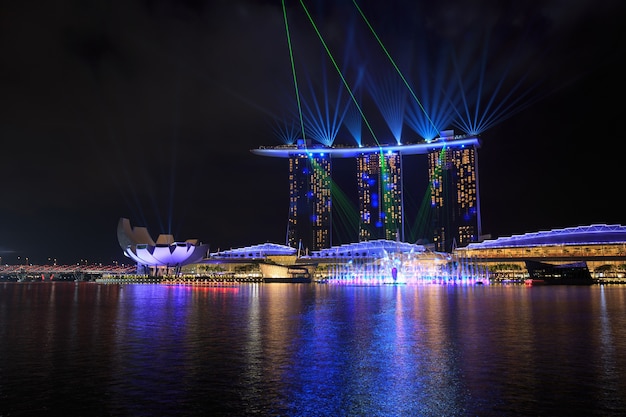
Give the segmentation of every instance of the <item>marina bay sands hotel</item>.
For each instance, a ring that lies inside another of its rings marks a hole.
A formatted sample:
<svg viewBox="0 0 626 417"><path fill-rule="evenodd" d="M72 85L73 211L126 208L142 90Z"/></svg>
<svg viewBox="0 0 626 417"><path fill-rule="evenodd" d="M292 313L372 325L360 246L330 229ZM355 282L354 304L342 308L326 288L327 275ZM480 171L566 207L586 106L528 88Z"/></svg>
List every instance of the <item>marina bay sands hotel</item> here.
<svg viewBox="0 0 626 417"><path fill-rule="evenodd" d="M433 234L425 237L436 251L447 252L479 240L481 228L478 182L477 149L480 144L477 136L455 135L452 130L440 132L440 136L431 141L417 144L397 145L387 145L372 147L328 147L301 140L296 144L273 147L261 147L250 151L254 154L271 157L287 158L289 162L289 212L287 234L287 244L292 247L300 247L313 251L330 248L332 244L333 199L332 194L332 159L337 158L355 158L359 217L358 222L358 241L367 241L380 239L403 241L405 230L403 160L404 155L426 154L428 161L428 191L432 214L428 230Z"/></svg>

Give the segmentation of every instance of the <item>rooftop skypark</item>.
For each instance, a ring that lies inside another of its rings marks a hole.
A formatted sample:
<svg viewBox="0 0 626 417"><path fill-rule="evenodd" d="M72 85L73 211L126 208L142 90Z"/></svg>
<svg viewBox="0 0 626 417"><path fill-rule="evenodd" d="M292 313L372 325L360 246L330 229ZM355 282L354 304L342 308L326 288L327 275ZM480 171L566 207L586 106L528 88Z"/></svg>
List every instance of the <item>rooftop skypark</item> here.
<svg viewBox="0 0 626 417"><path fill-rule="evenodd" d="M330 147L314 144L306 146L302 140L298 144L290 145L282 145L274 147L265 146L251 150L252 153L263 156L277 157L286 158L299 155L304 155L324 157L325 156L336 158L353 158L366 153L372 153L381 152L386 153L397 152L404 155L411 155L426 154L436 149L442 149L452 146L456 147L475 146L481 145L477 137L468 135L456 135L446 136L449 131L441 132L441 136L436 138L431 141L414 144L397 144L374 146L364 147L366 146L346 146Z"/></svg>

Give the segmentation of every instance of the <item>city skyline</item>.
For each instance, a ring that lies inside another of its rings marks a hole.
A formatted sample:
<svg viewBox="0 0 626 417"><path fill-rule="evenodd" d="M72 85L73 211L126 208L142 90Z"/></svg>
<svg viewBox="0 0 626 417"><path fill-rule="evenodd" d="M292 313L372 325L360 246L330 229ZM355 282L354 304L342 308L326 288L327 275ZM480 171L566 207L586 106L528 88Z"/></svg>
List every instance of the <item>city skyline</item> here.
<svg viewBox="0 0 626 417"><path fill-rule="evenodd" d="M5 44L0 121L4 147L2 169L4 198L0 208L0 255L5 263L28 257L42 263L51 257L68 264L84 259L107 263L125 260L116 240L115 229L119 217L127 217L157 233L170 231L175 237L200 239L214 250L266 242L283 243L287 224L288 191L286 162L252 155L249 149L279 144L271 122L282 119L282 112L293 112L293 82L281 2L181 2L162 1L144 5L125 3L105 6L42 2L34 8L19 4L4 5ZM417 58L403 42L420 28L435 50L443 37L458 39L478 28L485 28L495 45L512 47L490 51L505 59L521 47L527 60L511 69L512 80L523 80L523 87L513 91L520 97L532 91L534 100L480 134L482 144L478 152L483 233L496 237L549 229L598 223L624 224L620 201L620 100L624 92L621 71L624 5L619 1L571 3L565 10L556 1L518 8L496 2L428 4L401 1L388 8L369 2L358 3L400 67ZM353 3L322 2L308 5L322 35L336 34L335 42L342 43ZM298 3L285 2L295 40L318 46L307 49L298 44L293 56L298 62L326 58ZM380 142L392 135L381 113L370 118ZM319 82L315 68L311 65L310 80ZM308 89L306 73L300 73L303 88Z"/></svg>

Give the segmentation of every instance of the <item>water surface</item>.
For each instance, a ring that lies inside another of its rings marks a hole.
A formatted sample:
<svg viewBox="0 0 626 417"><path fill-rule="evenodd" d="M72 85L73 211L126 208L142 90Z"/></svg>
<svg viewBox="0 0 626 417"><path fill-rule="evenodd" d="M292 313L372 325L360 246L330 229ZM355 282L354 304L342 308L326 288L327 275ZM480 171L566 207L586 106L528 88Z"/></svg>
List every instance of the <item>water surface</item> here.
<svg viewBox="0 0 626 417"><path fill-rule="evenodd" d="M538 416L613 416L626 415L626 286L552 287L433 285L342 286L325 284L246 284L198 288L152 284L55 283L0 283L0 416L60 415L129 416Z"/></svg>

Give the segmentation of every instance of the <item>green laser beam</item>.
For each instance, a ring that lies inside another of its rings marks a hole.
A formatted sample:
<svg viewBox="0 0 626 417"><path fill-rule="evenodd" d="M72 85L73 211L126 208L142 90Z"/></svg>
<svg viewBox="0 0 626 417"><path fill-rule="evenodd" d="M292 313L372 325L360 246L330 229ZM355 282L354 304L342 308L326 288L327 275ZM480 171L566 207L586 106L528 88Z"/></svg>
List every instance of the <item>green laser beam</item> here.
<svg viewBox="0 0 626 417"><path fill-rule="evenodd" d="M302 0L300 0L300 3L314 29L333 65L341 79L351 98L353 102L357 108L362 118L374 140L378 146L381 146L370 124L365 116L361 107L357 101L355 96L348 84L343 74L335 60L323 37L319 31L308 10L304 4Z"/></svg>
<svg viewBox="0 0 626 417"><path fill-rule="evenodd" d="M383 51L390 61L392 65L404 83L413 98L417 103L432 126L438 131L437 127L431 119L423 106L410 86L408 82L391 56L387 49L383 44L381 40L360 7L359 7L356 1L357 0L353 0L353 3L361 16L381 47Z"/></svg>
<svg viewBox="0 0 626 417"><path fill-rule="evenodd" d="M300 96L296 74L296 71L294 61L293 52L290 34L287 16L285 4L285 0L282 0L282 4L284 20L287 39L290 59L294 84L299 115L302 135L303 139L306 139L301 105Z"/></svg>

